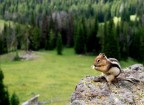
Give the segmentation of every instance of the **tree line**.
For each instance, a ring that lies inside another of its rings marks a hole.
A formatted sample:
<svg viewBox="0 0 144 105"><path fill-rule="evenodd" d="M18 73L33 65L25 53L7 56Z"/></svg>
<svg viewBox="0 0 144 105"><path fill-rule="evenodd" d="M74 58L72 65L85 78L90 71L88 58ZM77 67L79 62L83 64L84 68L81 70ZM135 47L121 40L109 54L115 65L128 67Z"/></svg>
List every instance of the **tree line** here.
<svg viewBox="0 0 144 105"><path fill-rule="evenodd" d="M117 0L65 0L24 0L26 1L20 0L0 0L0 17L5 20L13 21L13 24L4 24L3 30L0 34L0 54L6 53L10 51L17 51L18 49L31 50L37 50L41 49L50 50L57 48L58 51L61 55L62 46L69 47L74 47L76 54L98 54L100 51L105 53L110 57L115 57L121 60L122 59L126 60L129 56L139 61L144 61L143 52L144 46L144 15L143 0L126 0L128 1L121 0L117 1ZM122 19L114 23L113 19L116 16ZM130 15L135 15L135 20L131 20Z"/></svg>

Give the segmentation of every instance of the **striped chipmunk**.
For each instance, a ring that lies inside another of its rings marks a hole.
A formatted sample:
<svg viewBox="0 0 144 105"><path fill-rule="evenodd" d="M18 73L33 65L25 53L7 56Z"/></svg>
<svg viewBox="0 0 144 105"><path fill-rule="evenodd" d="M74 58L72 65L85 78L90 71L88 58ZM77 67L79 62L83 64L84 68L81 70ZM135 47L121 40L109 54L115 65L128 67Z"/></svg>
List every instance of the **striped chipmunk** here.
<svg viewBox="0 0 144 105"><path fill-rule="evenodd" d="M92 68L103 73L103 75L107 81L109 85L110 83L111 85L112 81L114 81L117 76L119 76L119 75L121 72L122 71L119 63L117 59L113 58L107 58L105 54L104 53L100 53L94 60L94 65L93 63Z"/></svg>

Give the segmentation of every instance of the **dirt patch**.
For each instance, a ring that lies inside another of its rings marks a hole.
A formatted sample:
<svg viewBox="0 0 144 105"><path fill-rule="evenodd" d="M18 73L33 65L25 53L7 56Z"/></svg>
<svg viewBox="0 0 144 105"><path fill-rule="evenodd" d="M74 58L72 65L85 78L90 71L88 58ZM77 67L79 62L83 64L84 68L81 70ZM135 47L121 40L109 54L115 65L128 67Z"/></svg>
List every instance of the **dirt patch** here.
<svg viewBox="0 0 144 105"><path fill-rule="evenodd" d="M38 54L37 56L34 51L27 51L29 52L25 52L25 53L20 55L19 58L20 56L20 60L33 60L37 58L38 58Z"/></svg>

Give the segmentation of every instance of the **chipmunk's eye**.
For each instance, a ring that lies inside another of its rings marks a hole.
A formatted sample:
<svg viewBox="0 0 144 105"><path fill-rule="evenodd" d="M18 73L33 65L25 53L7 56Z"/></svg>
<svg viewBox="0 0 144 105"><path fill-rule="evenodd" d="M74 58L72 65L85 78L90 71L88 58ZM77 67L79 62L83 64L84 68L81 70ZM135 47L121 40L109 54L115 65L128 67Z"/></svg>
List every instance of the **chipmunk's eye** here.
<svg viewBox="0 0 144 105"><path fill-rule="evenodd" d="M98 59L97 62L100 62L100 59Z"/></svg>

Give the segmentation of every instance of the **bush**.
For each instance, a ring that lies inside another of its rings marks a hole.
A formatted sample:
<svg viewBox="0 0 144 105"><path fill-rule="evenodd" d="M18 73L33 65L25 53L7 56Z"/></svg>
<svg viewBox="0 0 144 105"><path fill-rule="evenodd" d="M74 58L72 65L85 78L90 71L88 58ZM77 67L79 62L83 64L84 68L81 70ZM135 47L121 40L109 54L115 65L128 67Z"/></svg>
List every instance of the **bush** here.
<svg viewBox="0 0 144 105"><path fill-rule="evenodd" d="M57 53L58 55L62 55L63 46L61 34L59 32L58 34L57 41L56 45L57 43L56 48L57 46L56 50L57 48Z"/></svg>
<svg viewBox="0 0 144 105"><path fill-rule="evenodd" d="M9 98L9 94L7 89L4 85L3 82L4 76L2 71L0 67L0 105L10 105Z"/></svg>
<svg viewBox="0 0 144 105"><path fill-rule="evenodd" d="M19 105L20 101L19 103L19 99L17 95L15 94L17 93L13 93L10 100L11 104L12 105Z"/></svg>

